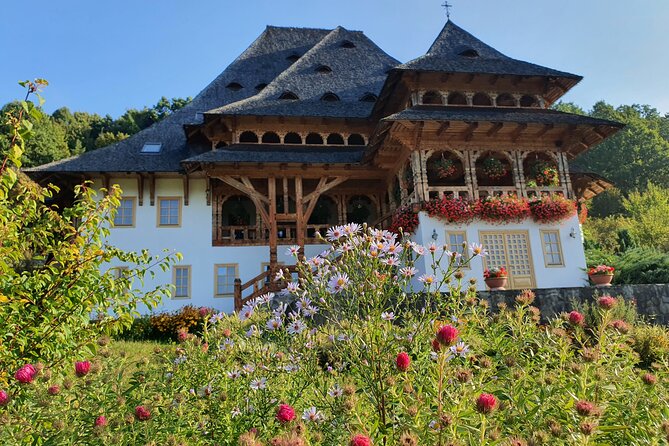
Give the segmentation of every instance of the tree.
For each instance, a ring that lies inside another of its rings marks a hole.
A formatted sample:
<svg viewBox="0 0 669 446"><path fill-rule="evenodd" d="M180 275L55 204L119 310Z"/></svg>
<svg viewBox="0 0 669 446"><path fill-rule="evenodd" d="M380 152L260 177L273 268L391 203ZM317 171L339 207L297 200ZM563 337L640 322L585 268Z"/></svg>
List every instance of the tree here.
<svg viewBox="0 0 669 446"><path fill-rule="evenodd" d="M22 82L28 91L25 100L7 114L6 134L7 148L1 153L0 180L0 303L0 385L6 377L2 372L14 371L24 363L40 361L48 366L78 357L92 355L96 347L95 340L103 333L113 333L130 325L139 305L152 307L167 293L168 287L158 287L145 294L131 287L133 282L140 282L156 265L166 270L178 255L163 258L151 256L147 251L128 253L109 245L106 241L122 191L115 185L102 198L87 184L76 187L74 206L60 210L46 204L53 197L56 187L42 188L19 172L27 145L38 132L38 128L51 118L43 114L28 98L39 91L46 81ZM106 265L115 261L131 265L119 278ZM89 323L91 314L99 315L94 323Z"/></svg>
<svg viewBox="0 0 669 446"><path fill-rule="evenodd" d="M104 147L126 139L130 135L120 132L114 133L110 132L106 132L102 131L95 140L95 147L98 148Z"/></svg>
<svg viewBox="0 0 669 446"><path fill-rule="evenodd" d="M643 192L637 191L633 192L622 202L630 219L628 230L635 243L641 246L657 248L669 252L669 188L661 187L649 182Z"/></svg>

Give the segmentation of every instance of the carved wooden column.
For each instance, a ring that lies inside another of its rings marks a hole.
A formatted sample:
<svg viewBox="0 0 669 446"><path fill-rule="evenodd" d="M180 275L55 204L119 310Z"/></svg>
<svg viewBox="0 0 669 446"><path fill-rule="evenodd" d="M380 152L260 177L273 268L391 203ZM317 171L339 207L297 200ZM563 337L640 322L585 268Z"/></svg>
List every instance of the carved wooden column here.
<svg viewBox="0 0 669 446"><path fill-rule="evenodd" d="M517 160L518 171L519 181L519 192L522 197L527 197L526 185L525 181L524 166L523 167L525 157L526 157L528 152L515 151L512 152L515 156Z"/></svg>
<svg viewBox="0 0 669 446"><path fill-rule="evenodd" d="M426 197L427 193L427 178L426 178L422 153L419 149L411 152L410 158L414 182L414 190L416 194L417 201L420 202L427 201Z"/></svg>
<svg viewBox="0 0 669 446"><path fill-rule="evenodd" d="M558 165L558 167L561 173L561 181L563 181L563 186L566 190L566 194L569 199L574 197L569 171L569 167L568 160L566 153L560 152L558 155L558 160L562 162ZM560 169L560 164L562 165Z"/></svg>
<svg viewBox="0 0 669 446"><path fill-rule="evenodd" d="M478 186L476 172L476 161L480 153L477 151L464 151L466 159L465 158L464 166L466 173L465 179L470 188L472 194L471 199L478 199L479 197Z"/></svg>
<svg viewBox="0 0 669 446"><path fill-rule="evenodd" d="M521 197L522 195L521 180L522 168L521 164L517 155L517 151L508 151L504 153L506 153L511 161L513 173L513 179L514 185Z"/></svg>
<svg viewBox="0 0 669 446"><path fill-rule="evenodd" d="M276 204L276 180L274 176L268 177L268 189L269 209L268 208L269 227L270 263L270 277L274 277L276 267L278 262L277 251L277 243L278 245L277 235Z"/></svg>
<svg viewBox="0 0 669 446"><path fill-rule="evenodd" d="M300 256L304 256L304 248L306 232L306 223L304 217L303 194L302 181L302 177L296 175L295 180L295 191L296 213L297 244L300 248Z"/></svg>

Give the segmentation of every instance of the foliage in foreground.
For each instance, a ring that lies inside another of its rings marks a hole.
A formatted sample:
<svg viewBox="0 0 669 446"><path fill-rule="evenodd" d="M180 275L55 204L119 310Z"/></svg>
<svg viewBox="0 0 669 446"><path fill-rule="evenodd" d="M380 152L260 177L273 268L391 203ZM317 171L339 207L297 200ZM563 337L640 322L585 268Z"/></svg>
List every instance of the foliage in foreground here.
<svg viewBox="0 0 669 446"><path fill-rule="evenodd" d="M128 253L109 245L105 240L122 192L115 186L102 197L97 197L93 189L84 184L76 188L74 205L62 210L48 204L57 188L51 186L44 189L18 172L25 146L24 141L32 136L33 125L26 117L39 118L41 112L28 98L46 81L23 82L29 93L17 114L5 116L10 130L8 151L1 156L0 179L0 386L9 379L9 372L25 362L38 361L48 365L54 365L78 355L91 355L95 349L95 340L104 333L111 333L131 323L139 305L154 306L167 291L163 286L144 294L130 288L134 280L140 283L153 267L169 268L172 257L153 257L148 252ZM130 266L119 279L104 266L112 262L118 262ZM88 324L92 314L99 314L94 324Z"/></svg>
<svg viewBox="0 0 669 446"><path fill-rule="evenodd" d="M299 262L301 280L286 283L291 296L264 296L247 304L238 316L211 315L200 337L186 335L176 348L157 349L153 356L138 364L129 378L127 361L111 358L106 347L89 362L51 369L24 366L0 396L0 426L4 443L176 445L488 445L630 445L663 444L669 433L668 383L669 335L665 329L619 318L631 313L624 304L606 295L583 314L576 311L542 325L530 291L521 293L513 306L503 307L494 315L461 278L454 255L435 245L425 247L394 239L394 234L348 226L330 231L333 249L319 256ZM432 270L417 279L415 265L426 261ZM451 294L443 296L435 290L447 283ZM473 254L486 254L479 245L473 245Z"/></svg>

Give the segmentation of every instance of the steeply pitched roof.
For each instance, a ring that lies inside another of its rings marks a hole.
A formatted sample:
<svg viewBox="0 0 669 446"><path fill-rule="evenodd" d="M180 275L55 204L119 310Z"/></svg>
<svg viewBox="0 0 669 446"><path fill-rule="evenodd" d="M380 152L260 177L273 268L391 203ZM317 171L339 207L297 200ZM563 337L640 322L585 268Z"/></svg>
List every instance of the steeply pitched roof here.
<svg viewBox="0 0 669 446"><path fill-rule="evenodd" d="M225 148L213 150L187 159L184 163L265 163L287 163L340 164L359 163L366 148L362 147L351 148L327 146L312 147L259 144L237 144Z"/></svg>
<svg viewBox="0 0 669 446"><path fill-rule="evenodd" d="M386 117L381 121L458 121L473 122L477 121L492 122L536 123L543 124L605 125L620 128L625 126L618 122L567 113L549 109L531 108L514 108L472 107L440 106L415 106Z"/></svg>
<svg viewBox="0 0 669 446"><path fill-rule="evenodd" d="M201 113L216 107L247 98L257 93L256 85L263 83L268 84L282 72L292 65L287 58L293 54L304 54L331 31L323 29L269 27L233 62L186 106L163 120L121 142L77 156L25 170L29 172L166 172L182 170L180 162L192 155L187 146L183 125L197 122L201 117ZM163 144L159 154L141 154L141 149L146 142L155 142ZM241 84L242 88L236 91L225 87L234 82Z"/></svg>
<svg viewBox="0 0 669 446"><path fill-rule="evenodd" d="M349 31L341 27L337 27L297 60L292 66L281 74L256 96L209 111L208 114L301 116L362 118L369 117L374 102L361 102L360 99L367 93L378 95L387 75L387 71L399 62L389 56L360 31ZM339 98L335 102L323 101L322 96L331 92ZM290 92L296 95L298 99L279 99L284 92ZM324 66L330 69L320 73L318 68Z"/></svg>
<svg viewBox="0 0 669 446"><path fill-rule="evenodd" d="M551 76L581 80L579 76L511 58L494 49L458 26L451 21L448 21L426 54L396 67L401 70L432 71L458 73L477 73L517 75L526 76Z"/></svg>

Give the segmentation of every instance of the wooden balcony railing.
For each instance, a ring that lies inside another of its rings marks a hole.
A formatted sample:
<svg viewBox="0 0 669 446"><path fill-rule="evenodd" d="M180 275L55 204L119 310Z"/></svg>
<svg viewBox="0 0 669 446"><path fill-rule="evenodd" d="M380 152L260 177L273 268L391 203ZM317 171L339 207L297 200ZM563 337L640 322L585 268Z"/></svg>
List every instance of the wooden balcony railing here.
<svg viewBox="0 0 669 446"><path fill-rule="evenodd" d="M223 226L213 229L213 246L235 246L264 245L269 243L269 229L260 230L255 226ZM280 244L293 244L297 243L297 230L295 224L279 224L277 227L277 239ZM305 242L311 244L318 244L323 242L318 236L318 234L325 237L327 230L332 226L327 224L311 225L306 226Z"/></svg>
<svg viewBox="0 0 669 446"><path fill-rule="evenodd" d="M270 292L277 292L286 287L286 281L275 281L272 275L276 272L268 269L243 284L239 278L234 280L234 307L236 312L240 311L244 304L250 300ZM296 273L297 268L294 264L287 266L281 266L281 269L287 269L290 274Z"/></svg>
<svg viewBox="0 0 669 446"><path fill-rule="evenodd" d="M468 186L428 186L428 195L430 199L443 199L444 197L453 198L471 198L471 188Z"/></svg>

